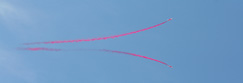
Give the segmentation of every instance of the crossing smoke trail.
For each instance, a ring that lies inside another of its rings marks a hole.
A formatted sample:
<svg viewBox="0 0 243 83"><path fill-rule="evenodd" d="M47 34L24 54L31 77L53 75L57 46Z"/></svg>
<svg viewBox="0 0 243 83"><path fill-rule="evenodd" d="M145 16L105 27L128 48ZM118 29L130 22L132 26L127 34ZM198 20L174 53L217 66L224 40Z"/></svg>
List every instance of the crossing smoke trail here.
<svg viewBox="0 0 243 83"><path fill-rule="evenodd" d="M118 53L125 54L139 57L151 60L161 63L168 66L168 67L173 68L173 67L164 62L160 61L159 60L144 56L132 53L125 52L119 51L110 50L104 49L75 49L78 50L84 50L99 51L107 52ZM18 48L21 50L38 51L42 51L40 50L45 51L70 51L70 50L57 49L49 48L44 48L39 47L35 48ZM71 51L75 51L76 50L71 50Z"/></svg>
<svg viewBox="0 0 243 83"><path fill-rule="evenodd" d="M24 43L24 45L40 44L49 44L64 43L70 43L77 42L90 41L103 40L113 38L118 38L119 37L128 35L136 33L143 31L144 31L154 28L163 24L173 19L172 18L168 19L168 20L156 25L143 29L131 32L123 34L111 36L105 37L96 38L90 39L85 39L71 40L56 41L43 42L39 42L29 43Z"/></svg>
<svg viewBox="0 0 243 83"><path fill-rule="evenodd" d="M40 44L48 44L63 43L81 42L86 41L104 40L106 39L115 38L128 35L136 33L147 30L154 28L163 24L173 19L171 18L166 21L156 25L143 29L127 33L118 35L111 36L105 37L95 38L91 39L87 39L71 40L57 41L41 42L28 43L24 43L25 45ZM163 62L156 59L155 59L148 57L132 53L125 52L119 51L110 50L104 49L84 49L68 50L60 49L46 48L39 47L35 48L17 48L20 50L38 51L78 51L82 50L97 51L110 52L114 53L118 53L130 55L139 57L155 61L161 63L165 65L167 65L167 66L172 68L172 66L168 65L169 64Z"/></svg>

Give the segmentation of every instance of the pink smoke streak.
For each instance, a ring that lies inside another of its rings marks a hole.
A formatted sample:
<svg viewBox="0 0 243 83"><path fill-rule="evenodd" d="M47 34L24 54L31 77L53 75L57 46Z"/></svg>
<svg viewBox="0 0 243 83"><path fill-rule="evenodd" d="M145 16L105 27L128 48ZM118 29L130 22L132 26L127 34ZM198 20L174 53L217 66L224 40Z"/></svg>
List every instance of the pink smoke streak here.
<svg viewBox="0 0 243 83"><path fill-rule="evenodd" d="M105 37L95 38L89 39L85 39L71 40L56 41L43 42L39 42L29 43L24 43L25 45L40 44L48 44L63 43L70 43L77 42L90 41L103 40L113 38L115 38L128 35L136 33L147 30L154 28L163 24L173 19L172 18L168 19L168 20L156 25L143 29L131 32L123 34L111 36Z"/></svg>
<svg viewBox="0 0 243 83"><path fill-rule="evenodd" d="M83 50L98 51L108 52L117 53L125 54L139 57L151 60L161 63L168 66L168 67L173 68L173 67L164 62L160 61L156 59L154 59L149 57L136 54L132 53L125 52L119 51L110 50L104 49L78 49L74 50L71 51L74 51ZM40 50L45 51L69 51L67 50L60 49L46 48L39 47L35 48L18 48L22 50L37 51L42 51Z"/></svg>
<svg viewBox="0 0 243 83"><path fill-rule="evenodd" d="M61 49L57 49L49 48L44 48L38 47L36 48L18 48L19 50L23 50L36 51L41 51L39 50L48 51L61 51Z"/></svg>
<svg viewBox="0 0 243 83"><path fill-rule="evenodd" d="M124 52L120 51L116 51L110 50L102 49L99 51L111 52L115 53L119 53L126 54L139 57L152 60L163 64L168 66L169 67L173 68L173 67L164 62L160 61L159 60L148 57L136 54L132 53Z"/></svg>

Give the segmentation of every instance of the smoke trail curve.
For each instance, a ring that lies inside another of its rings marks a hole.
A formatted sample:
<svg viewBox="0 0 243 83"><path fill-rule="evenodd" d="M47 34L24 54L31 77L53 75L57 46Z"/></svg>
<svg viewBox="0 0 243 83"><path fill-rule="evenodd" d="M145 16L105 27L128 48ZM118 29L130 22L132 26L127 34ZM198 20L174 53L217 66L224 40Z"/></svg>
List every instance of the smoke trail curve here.
<svg viewBox="0 0 243 83"><path fill-rule="evenodd" d="M159 60L148 57L136 54L132 53L124 52L120 51L116 51L112 50L101 49L100 51L104 51L108 52L119 53L126 54L139 57L152 60L163 64L169 66L167 67L173 68L173 67L164 62L160 61Z"/></svg>
<svg viewBox="0 0 243 83"><path fill-rule="evenodd" d="M168 19L168 20L156 25L143 29L131 32L123 34L110 36L106 37L95 38L89 39L84 39L72 40L68 40L56 41L42 42L38 42L28 43L24 43L24 45L40 44L49 44L64 43L70 43L77 42L90 41L103 40L113 38L118 38L119 37L128 35L140 32L148 30L154 28L163 24L173 19L172 18Z"/></svg>
<svg viewBox="0 0 243 83"><path fill-rule="evenodd" d="M156 59L151 58L146 56L144 56L132 53L125 52L112 50L102 49L75 49L78 50L84 50L99 51L107 52L118 53L125 54L134 56L143 58L155 61L163 64L169 66L167 67L173 68L173 67L164 62L160 61ZM58 49L50 48L46 48L38 47L36 48L19 48L17 49L22 50L37 51L42 51L40 50L45 51L69 51L71 50ZM74 51L73 49L72 51Z"/></svg>

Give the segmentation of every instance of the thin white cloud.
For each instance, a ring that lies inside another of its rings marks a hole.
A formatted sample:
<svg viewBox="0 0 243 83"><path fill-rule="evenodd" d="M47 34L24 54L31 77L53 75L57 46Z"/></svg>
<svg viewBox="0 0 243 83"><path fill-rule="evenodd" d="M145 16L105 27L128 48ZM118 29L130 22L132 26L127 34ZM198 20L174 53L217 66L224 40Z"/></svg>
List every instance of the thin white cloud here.
<svg viewBox="0 0 243 83"><path fill-rule="evenodd" d="M25 64L22 59L18 57L19 55L5 49L3 49L4 45L0 43L0 69L2 73L4 70L4 73L0 74L0 75L4 75L0 77L5 77L6 75L9 76L21 79L27 82L28 83L34 83L36 79L36 75L35 72L25 65ZM5 78L0 78L3 79Z"/></svg>
<svg viewBox="0 0 243 83"><path fill-rule="evenodd" d="M1 20L0 22L2 22L2 24L7 25L10 30L11 29L12 29L17 26L24 25L24 26L29 25L33 24L32 23L32 19L31 21L30 16L25 10L21 9L21 7L16 7L16 6L5 1L0 0L0 20ZM11 28L9 28L9 27L13 27Z"/></svg>
<svg viewBox="0 0 243 83"><path fill-rule="evenodd" d="M27 82L28 83L34 83L36 78L35 79L36 75L35 73L30 67L26 66L26 64L19 56L19 54L17 54L10 50L5 49L4 47L9 47L4 45L6 44L2 43L3 41L0 40L0 65L0 69L2 73L0 75L1 77L5 77L5 75L15 78L21 79ZM6 1L0 0L0 25L4 25L4 27L0 27L0 30L6 29L12 33L13 33L16 35L22 34L21 33L21 28L17 26L27 26L31 25L32 21L31 23L30 17L27 12L22 9L19 7L14 6L14 5L9 3ZM0 33L1 35L5 35L7 34L2 34ZM21 27L24 28L26 27ZM5 78L0 78L3 79ZM2 83L1 80L0 82ZM2 75L4 76L1 76Z"/></svg>
<svg viewBox="0 0 243 83"><path fill-rule="evenodd" d="M31 35L35 34L35 35L39 33L38 31L42 29L37 27L39 26L37 25L36 24L36 20L33 19L34 16L36 19L36 12L39 10L32 10L30 6L30 8L26 8L23 6L21 5L27 5L25 4L19 4L17 3L13 4L14 1L17 1L15 0L0 0L0 30L0 35L7 35L11 37L12 38L14 38L22 40L33 38L35 38L30 36ZM1 33L1 32L2 31L7 31L3 33ZM12 1L12 3L10 2Z"/></svg>

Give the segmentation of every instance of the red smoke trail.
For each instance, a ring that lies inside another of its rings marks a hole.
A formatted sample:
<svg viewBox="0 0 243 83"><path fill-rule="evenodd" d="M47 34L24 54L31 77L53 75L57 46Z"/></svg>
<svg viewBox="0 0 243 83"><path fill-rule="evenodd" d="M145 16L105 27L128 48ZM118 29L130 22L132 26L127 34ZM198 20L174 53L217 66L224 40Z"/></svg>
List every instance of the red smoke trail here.
<svg viewBox="0 0 243 83"><path fill-rule="evenodd" d="M104 49L75 49L78 50L85 50L98 51L111 52L116 53L120 53L130 55L139 57L151 60L161 63L165 65L167 65L167 66L172 68L173 67L164 62L160 61L159 60L144 56L132 53L125 52L119 51L110 50ZM37 51L41 51L39 50L48 51L66 51L62 49L58 49L46 48L36 47L38 48L18 48L22 50ZM72 51L74 51L73 49Z"/></svg>
<svg viewBox="0 0 243 83"><path fill-rule="evenodd" d="M168 64L163 62L156 59L155 59L148 57L136 54L132 53L124 52L119 51L115 51L111 50L102 49L99 51L104 51L108 52L119 53L126 54L134 56L141 57L147 59L148 59L161 63L168 66L169 67L174 68L172 66L168 65Z"/></svg>
<svg viewBox="0 0 243 83"><path fill-rule="evenodd" d="M43 50L46 51L61 51L61 49L57 49L49 48L44 48L39 47L35 48L17 48L20 50L24 50L37 51Z"/></svg>
<svg viewBox="0 0 243 83"><path fill-rule="evenodd" d="M77 42L90 41L101 40L106 39L115 38L128 35L136 33L147 30L154 28L163 24L173 19L172 18L168 19L168 20L156 25L143 29L131 32L123 34L111 36L105 37L96 38L90 39L85 39L71 40L56 41L43 42L39 42L29 43L24 43L25 45L40 44L48 44L63 43L68 43Z"/></svg>

